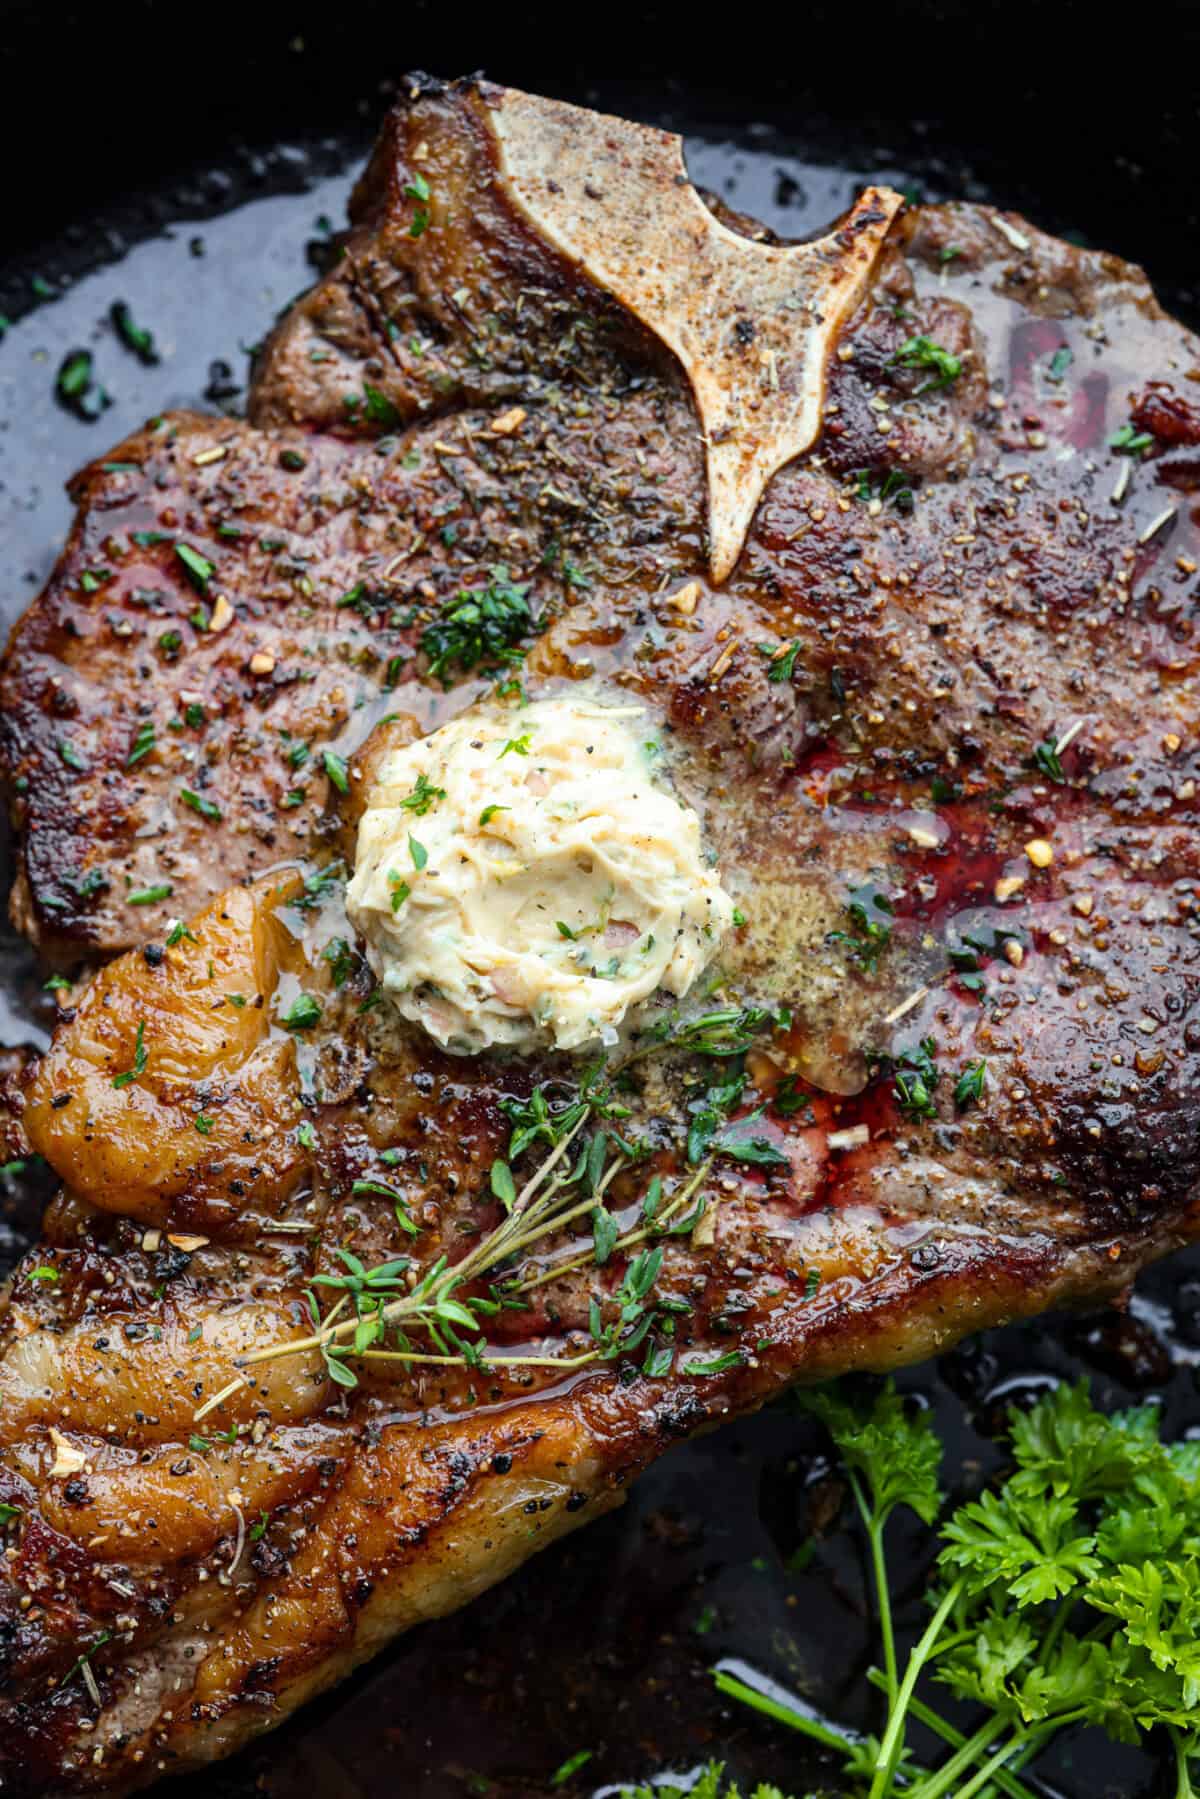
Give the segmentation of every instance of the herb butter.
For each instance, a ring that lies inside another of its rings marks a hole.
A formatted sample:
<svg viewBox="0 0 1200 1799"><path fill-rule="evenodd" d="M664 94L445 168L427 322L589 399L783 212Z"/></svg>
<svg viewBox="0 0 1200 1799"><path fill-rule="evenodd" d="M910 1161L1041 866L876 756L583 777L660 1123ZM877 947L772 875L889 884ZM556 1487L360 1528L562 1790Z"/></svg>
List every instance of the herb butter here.
<svg viewBox="0 0 1200 1799"><path fill-rule="evenodd" d="M383 760L363 813L347 904L377 978L400 1011L453 1053L474 1053L492 1047L577 1049L596 1040L611 1042L628 1010L660 989L682 998L711 960L733 918L734 905L702 853L698 816L668 790L641 710L565 698L537 702L521 709L477 708Z"/></svg>

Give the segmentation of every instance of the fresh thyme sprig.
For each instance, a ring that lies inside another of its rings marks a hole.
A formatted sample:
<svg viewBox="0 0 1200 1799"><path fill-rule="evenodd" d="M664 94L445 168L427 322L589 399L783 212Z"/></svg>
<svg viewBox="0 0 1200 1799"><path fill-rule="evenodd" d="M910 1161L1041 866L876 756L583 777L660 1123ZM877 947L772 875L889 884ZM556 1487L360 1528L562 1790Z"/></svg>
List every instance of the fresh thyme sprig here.
<svg viewBox="0 0 1200 1799"><path fill-rule="evenodd" d="M766 1138L751 1131L763 1109L729 1125L728 1116L746 1086L741 1070L705 1086L692 1104L687 1157L694 1171L664 1203L661 1177L649 1181L635 1227L623 1230L605 1206L605 1195L619 1175L635 1166L646 1151L619 1129L631 1113L614 1086L633 1061L672 1048L725 1062L740 1057L762 1031L788 1023L788 1016L753 1007L725 1007L682 1022L673 1014L610 1071L602 1061L587 1072L577 1088L538 1085L527 1099L500 1102L511 1127L506 1159L493 1162L488 1183L505 1216L460 1260L452 1264L444 1253L422 1273L403 1255L369 1269L349 1248L336 1249L340 1270L316 1275L306 1297L313 1329L308 1336L262 1347L239 1359L237 1377L196 1411L197 1422L240 1388L251 1365L317 1350L333 1383L348 1389L359 1384L349 1360L472 1367L571 1368L629 1353L657 1326L668 1337L674 1333L670 1308L651 1296L663 1260L661 1244L639 1249L653 1239L692 1234L708 1209L703 1186L717 1157L768 1167L786 1160ZM498 1354L488 1347L486 1321L504 1309L525 1308L525 1293L591 1265L602 1266L616 1253L637 1250L615 1295L593 1302L589 1322L592 1347L569 1355ZM587 1219L592 1227L593 1247L523 1276L516 1265L540 1244ZM378 1181L358 1185L398 1200L397 1220L409 1235L420 1234L399 1193ZM543 1157L519 1190L513 1167L537 1145ZM645 1372L666 1373L672 1355L650 1346ZM318 1290L338 1297L323 1314Z"/></svg>

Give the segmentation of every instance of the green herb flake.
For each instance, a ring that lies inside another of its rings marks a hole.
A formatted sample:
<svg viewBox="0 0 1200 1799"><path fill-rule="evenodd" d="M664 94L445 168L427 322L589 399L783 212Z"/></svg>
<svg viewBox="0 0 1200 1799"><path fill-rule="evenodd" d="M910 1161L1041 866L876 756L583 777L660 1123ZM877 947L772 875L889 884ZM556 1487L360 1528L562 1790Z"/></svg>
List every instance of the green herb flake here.
<svg viewBox="0 0 1200 1799"><path fill-rule="evenodd" d="M1117 429L1108 439L1108 446L1119 454L1135 457L1140 457L1153 446L1154 440L1151 434L1139 431L1130 423L1126 423Z"/></svg>
<svg viewBox="0 0 1200 1799"><path fill-rule="evenodd" d="M181 788L179 796L185 805L211 823L221 820L222 814L220 806L209 798L189 788Z"/></svg>
<svg viewBox="0 0 1200 1799"><path fill-rule="evenodd" d="M129 1070L117 1074L112 1081L113 1088L119 1090L126 1088L140 1078L146 1069L148 1058L144 1040L145 1022L139 1021L136 1032L133 1065Z"/></svg>
<svg viewBox="0 0 1200 1799"><path fill-rule="evenodd" d="M1066 778L1059 754L1056 740L1051 739L1038 743L1034 751L1034 762L1039 771L1056 784L1065 784Z"/></svg>
<svg viewBox="0 0 1200 1799"><path fill-rule="evenodd" d="M564 1761L551 1777L549 1784L553 1787L563 1786L593 1758L593 1750L585 1749L575 1753Z"/></svg>
<svg viewBox="0 0 1200 1799"><path fill-rule="evenodd" d="M954 1096L956 1107L961 1111L981 1102L985 1090L987 1064L985 1059L979 1059L966 1067L956 1083Z"/></svg>
<svg viewBox="0 0 1200 1799"><path fill-rule="evenodd" d="M126 762L127 769L133 767L156 747L156 735L155 724L151 718L142 722L134 736Z"/></svg>
<svg viewBox="0 0 1200 1799"><path fill-rule="evenodd" d="M400 803L402 809L408 810L416 816L426 816L436 801L446 798L446 790L432 785L422 771L418 776L414 788Z"/></svg>
<svg viewBox="0 0 1200 1799"><path fill-rule="evenodd" d="M521 662L523 640L541 629L541 621L535 621L527 596L528 584L513 584L504 565L492 567L490 585L478 591L462 591L443 605L439 616L423 631L419 645L429 661L430 674L448 689L452 684L452 672L469 673L478 667L488 674Z"/></svg>
<svg viewBox="0 0 1200 1799"><path fill-rule="evenodd" d="M378 388L368 383L364 383L362 407L367 418L387 429L392 429L401 423L401 416L392 401Z"/></svg>
<svg viewBox="0 0 1200 1799"><path fill-rule="evenodd" d="M174 544L175 555L182 564L193 585L202 593L206 592L208 583L217 570L215 564L186 542L178 541Z"/></svg>
<svg viewBox="0 0 1200 1799"><path fill-rule="evenodd" d="M709 1377L714 1376L744 1365L746 1359L740 1350L734 1350L708 1360L681 1361L680 1370L683 1375Z"/></svg>
<svg viewBox="0 0 1200 1799"><path fill-rule="evenodd" d="M340 793L345 794L349 791L348 767L344 758L329 749L323 752L323 764L326 774L333 785Z"/></svg>
<svg viewBox="0 0 1200 1799"><path fill-rule="evenodd" d="M962 360L925 335L918 335L909 338L889 360L889 366L898 366L908 369L919 368L933 370L933 377L916 390L918 395L950 385L962 374Z"/></svg>
<svg viewBox="0 0 1200 1799"><path fill-rule="evenodd" d="M148 366L158 364L159 358L152 333L147 329L138 325L135 321L130 308L126 302L119 300L113 303L110 316L117 334L123 344Z"/></svg>
<svg viewBox="0 0 1200 1799"><path fill-rule="evenodd" d="M769 659L767 673L769 683L782 683L792 678L801 646L797 640L781 645L773 645L765 642L758 645L759 652Z"/></svg>
<svg viewBox="0 0 1200 1799"><path fill-rule="evenodd" d="M913 1119L937 1117L937 1110L933 1095L939 1082L939 1072L934 1059L936 1047L933 1038L925 1037L917 1044L902 1050L897 1057L893 1090L896 1101L901 1111Z"/></svg>
<svg viewBox="0 0 1200 1799"><path fill-rule="evenodd" d="M322 1006L314 996L302 992L293 1001L287 1012L283 1015L280 1021L285 1028L295 1031L301 1031L313 1028L322 1018Z"/></svg>

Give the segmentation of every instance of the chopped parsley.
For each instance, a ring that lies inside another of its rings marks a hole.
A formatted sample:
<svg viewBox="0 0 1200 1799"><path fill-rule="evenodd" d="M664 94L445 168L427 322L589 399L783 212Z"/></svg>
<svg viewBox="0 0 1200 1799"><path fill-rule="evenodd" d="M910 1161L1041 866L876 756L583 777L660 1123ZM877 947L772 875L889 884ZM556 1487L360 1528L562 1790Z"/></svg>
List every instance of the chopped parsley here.
<svg viewBox="0 0 1200 1799"><path fill-rule="evenodd" d="M391 429L401 422L400 414L391 400L380 389L364 381L362 407L367 418L387 429Z"/></svg>
<svg viewBox="0 0 1200 1799"><path fill-rule="evenodd" d="M140 725L132 743L126 762L126 768L133 767L156 747L156 734L155 725L152 719L147 719Z"/></svg>
<svg viewBox="0 0 1200 1799"><path fill-rule="evenodd" d="M986 1083L986 1059L980 1059L968 1065L960 1076L956 1084L954 1097L956 1106L960 1111L981 1102Z"/></svg>
<svg viewBox="0 0 1200 1799"><path fill-rule="evenodd" d="M890 943L894 907L890 899L881 889L869 883L851 890L846 906L854 928L851 932L837 931L830 933L830 940L847 943L854 958L869 972L874 972L882 955Z"/></svg>
<svg viewBox="0 0 1200 1799"><path fill-rule="evenodd" d="M311 1029L319 1022L322 1016L322 1008L320 1003L313 995L302 993L295 998L287 1012L283 1015L280 1021L285 1028L295 1031Z"/></svg>
<svg viewBox="0 0 1200 1799"><path fill-rule="evenodd" d="M540 621L535 621L527 598L528 584L512 584L506 566L495 566L489 586L477 592L461 591L444 605L439 616L423 631L419 646L429 659L430 674L448 688L452 685L452 670L468 673L480 666L485 673L521 662L520 641L540 629Z"/></svg>
<svg viewBox="0 0 1200 1799"><path fill-rule="evenodd" d="M896 1062L894 1074L894 1096L902 1112L914 1118L936 1117L936 1107L933 1096L939 1080L939 1072L934 1059L936 1046L933 1038L925 1037L917 1044L901 1051Z"/></svg>
<svg viewBox="0 0 1200 1799"><path fill-rule="evenodd" d="M186 542L177 541L174 546L175 555L182 564L194 586L202 593L206 592L209 581L216 571L215 564Z"/></svg>
<svg viewBox="0 0 1200 1799"><path fill-rule="evenodd" d="M798 640L779 646L763 643L757 646L760 652L769 658L768 679L770 683L782 683L792 678L800 648Z"/></svg>
<svg viewBox="0 0 1200 1799"><path fill-rule="evenodd" d="M1037 744L1034 753L1035 766L1052 781L1059 784L1065 783L1066 778L1059 755L1056 740L1050 739Z"/></svg>
<svg viewBox="0 0 1200 1799"><path fill-rule="evenodd" d="M111 397L94 375L94 364L91 352L85 349L70 351L60 365L55 382L55 391L59 402L85 422L95 422L111 404Z"/></svg>
<svg viewBox="0 0 1200 1799"><path fill-rule="evenodd" d="M221 808L217 803L205 796L189 788L181 788L180 797L184 804L210 822L219 821L222 816Z"/></svg>
<svg viewBox="0 0 1200 1799"><path fill-rule="evenodd" d="M147 329L136 324L130 308L126 302L119 300L112 305L110 315L115 329L122 342L146 365L155 365L160 361L152 333Z"/></svg>
<svg viewBox="0 0 1200 1799"><path fill-rule="evenodd" d="M917 335L909 338L889 360L889 366L897 365L906 368L923 368L933 371L933 377L916 390L918 395L951 385L962 373L962 360L925 335Z"/></svg>
<svg viewBox="0 0 1200 1799"><path fill-rule="evenodd" d="M134 1057L131 1069L120 1073L113 1077L112 1084L114 1089L121 1090L135 1082L144 1073L148 1059L144 1038L145 1024L143 1020L138 1023L135 1039Z"/></svg>
<svg viewBox="0 0 1200 1799"><path fill-rule="evenodd" d="M1109 447L1120 454L1136 457L1142 456L1155 443L1151 434L1137 431L1131 423L1126 423L1111 435L1108 440Z"/></svg>
<svg viewBox="0 0 1200 1799"><path fill-rule="evenodd" d="M414 788L400 803L402 808L410 811L416 816L423 816L427 814L435 802L446 797L446 790L433 786L422 771L418 775Z"/></svg>
<svg viewBox="0 0 1200 1799"><path fill-rule="evenodd" d="M326 774L335 788L342 794L346 794L349 789L348 767L345 759L331 750L326 750L323 754L323 763Z"/></svg>

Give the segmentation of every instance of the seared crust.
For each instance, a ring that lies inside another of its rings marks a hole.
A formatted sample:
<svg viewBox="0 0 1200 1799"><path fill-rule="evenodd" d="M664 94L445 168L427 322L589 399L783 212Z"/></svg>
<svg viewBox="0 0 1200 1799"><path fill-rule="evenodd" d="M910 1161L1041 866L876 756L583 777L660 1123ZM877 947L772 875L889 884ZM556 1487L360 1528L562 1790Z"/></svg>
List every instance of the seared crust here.
<svg viewBox="0 0 1200 1799"><path fill-rule="evenodd" d="M689 398L671 363L523 231L495 182L486 124L469 87L421 93L392 117L357 197L344 258L267 343L250 426L182 418L149 430L80 479L85 509L50 588L14 634L0 692L34 930L61 954L113 949L270 865L345 848L381 737L354 755L381 712L401 735L432 726L482 690L429 682L418 643L429 610L503 561L549 619L525 666L531 692L582 679L641 703L747 917L725 961L728 994L792 1014L747 1055L745 1099L781 1162L713 1169L711 1241L671 1238L660 1283L680 1304L671 1373L651 1378L638 1356L573 1370L369 1366L353 1393L336 1389L311 1351L273 1362L194 1426L239 1353L307 1330L306 1288L347 1246L369 1266L405 1249L390 1200L354 1184L387 1176L421 1229L413 1255L456 1261L498 1218L487 1175L510 1130L501 1104L570 1069L452 1060L389 1028L360 963L336 986L326 947L346 929L336 885L316 902L287 871L226 895L165 953L131 954L100 971L24 1093L23 1130L70 1184L13 1285L0 1359L0 1500L17 1508L0 1609L8 1792L124 1790L225 1752L273 1723L416 1619L447 1610L601 1507L674 1439L758 1404L794 1380L918 1359L985 1325L1120 1290L1144 1262L1197 1235L1200 1122L1196 648L1197 344L1158 310L1140 272L976 207L918 208L902 223L832 368L824 439L772 485L737 573L718 593L704 579L701 471ZM631 1066L629 1131L651 1147L609 1196L623 1229L635 1226L647 1177L687 1178L687 1125L706 1066L676 1053ZM586 1350L591 1301L610 1305L628 1258L597 1267L568 1235L536 1255L585 1263L488 1327L493 1350ZM234 618L215 633L186 622L200 597L175 542L212 559ZM925 1044L939 1075L926 1109L902 1108L888 1062ZM865 886L891 898L890 942L864 957L846 901ZM960 357L960 376L936 392L895 357L918 334ZM307 1036L279 1029L297 990L319 997L322 1023ZM347 795L307 772L331 744L348 754ZM1129 421L1153 441L1132 460L1107 443ZM432 224L412 235L415 174L429 186ZM136 721L150 715L156 747L126 767ZM116 714L131 665L150 713ZM983 1090L956 1102L956 1082L983 1060ZM157 877L173 887L160 903L124 903ZM220 807L214 819L178 803L183 785ZM179 715L179 689L202 693L200 723ZM63 763L65 736L90 772Z"/></svg>

